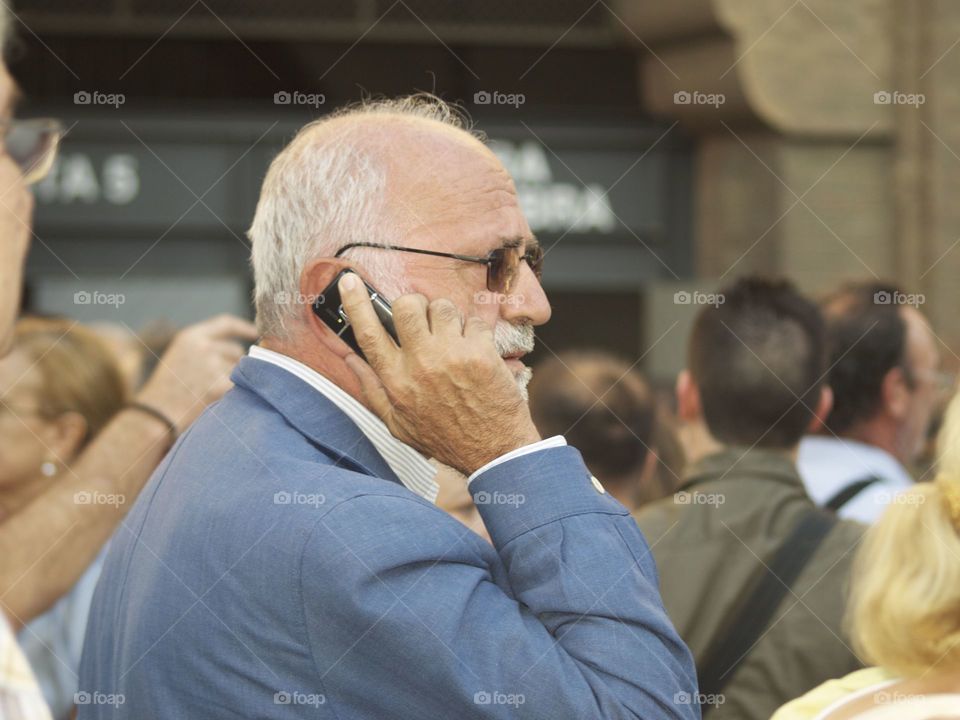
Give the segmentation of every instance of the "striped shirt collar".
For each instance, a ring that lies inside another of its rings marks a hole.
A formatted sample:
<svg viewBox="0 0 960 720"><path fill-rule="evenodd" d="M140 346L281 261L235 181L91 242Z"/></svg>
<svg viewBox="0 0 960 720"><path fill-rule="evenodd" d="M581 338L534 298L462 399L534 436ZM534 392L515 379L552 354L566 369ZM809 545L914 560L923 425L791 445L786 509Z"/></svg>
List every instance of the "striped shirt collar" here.
<svg viewBox="0 0 960 720"><path fill-rule="evenodd" d="M437 470L429 461L413 448L394 437L383 422L353 397L319 373L302 363L286 355L255 345L248 350L250 357L273 364L289 372L304 381L328 399L353 421L384 459L406 488L431 502L435 502L439 489L435 479Z"/></svg>

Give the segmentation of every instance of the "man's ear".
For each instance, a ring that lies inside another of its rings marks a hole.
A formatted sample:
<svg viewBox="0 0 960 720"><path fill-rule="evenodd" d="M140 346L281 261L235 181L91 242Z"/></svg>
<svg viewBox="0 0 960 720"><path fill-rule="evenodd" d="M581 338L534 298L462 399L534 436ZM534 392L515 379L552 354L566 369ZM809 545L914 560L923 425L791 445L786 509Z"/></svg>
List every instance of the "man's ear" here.
<svg viewBox="0 0 960 720"><path fill-rule="evenodd" d="M881 388L881 395L884 411L889 415L898 420L903 419L909 411L911 391L908 385L905 369L899 366L893 368L884 376Z"/></svg>
<svg viewBox="0 0 960 720"><path fill-rule="evenodd" d="M676 388L678 415L684 422L693 423L702 419L702 405L699 390L691 375L690 371L685 369L678 375Z"/></svg>
<svg viewBox="0 0 960 720"><path fill-rule="evenodd" d="M339 272L347 266L343 261L329 258L320 258L307 263L301 274L300 280L299 297L289 299L299 304L298 314L307 326L322 337L330 336L335 337L334 333L313 313L313 305L320 298Z"/></svg>
<svg viewBox="0 0 960 720"><path fill-rule="evenodd" d="M821 389L819 397L816 405L813 409L814 415L809 424L807 431L808 434L813 434L818 432L826 426L826 421L833 406L833 394L832 389L825 384Z"/></svg>

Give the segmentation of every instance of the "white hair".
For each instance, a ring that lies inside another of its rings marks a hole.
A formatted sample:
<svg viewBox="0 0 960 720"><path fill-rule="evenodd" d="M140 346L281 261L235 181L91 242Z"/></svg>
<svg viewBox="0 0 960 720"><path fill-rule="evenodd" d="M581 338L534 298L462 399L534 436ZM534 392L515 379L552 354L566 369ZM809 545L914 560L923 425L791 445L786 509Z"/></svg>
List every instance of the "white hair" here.
<svg viewBox="0 0 960 720"><path fill-rule="evenodd" d="M398 236L397 220L387 203L388 143L370 143L370 134L358 132L358 123L349 120L379 115L430 120L473 134L463 112L430 94L420 94L394 99L368 100L341 110L305 126L272 162L265 177L252 225L247 233L252 245L251 259L255 283L254 298L258 331L263 335L285 338L301 312L298 301L301 275L306 265L315 258L332 257L344 246L355 241L388 244ZM350 259L363 270L364 277L388 298L407 293L401 254L371 249L350 250ZM316 132L336 119L337 125Z"/></svg>

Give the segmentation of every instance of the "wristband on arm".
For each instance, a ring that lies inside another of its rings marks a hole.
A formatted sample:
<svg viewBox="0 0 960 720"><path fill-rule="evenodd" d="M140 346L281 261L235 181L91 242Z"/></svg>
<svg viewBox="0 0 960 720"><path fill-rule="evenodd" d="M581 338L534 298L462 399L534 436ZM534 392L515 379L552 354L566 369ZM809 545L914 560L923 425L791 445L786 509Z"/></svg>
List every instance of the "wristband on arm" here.
<svg viewBox="0 0 960 720"><path fill-rule="evenodd" d="M171 445L177 440L179 433L176 424L164 413L146 404L139 402L131 402L124 406L128 409L136 410L146 414L160 421L167 428L170 439Z"/></svg>

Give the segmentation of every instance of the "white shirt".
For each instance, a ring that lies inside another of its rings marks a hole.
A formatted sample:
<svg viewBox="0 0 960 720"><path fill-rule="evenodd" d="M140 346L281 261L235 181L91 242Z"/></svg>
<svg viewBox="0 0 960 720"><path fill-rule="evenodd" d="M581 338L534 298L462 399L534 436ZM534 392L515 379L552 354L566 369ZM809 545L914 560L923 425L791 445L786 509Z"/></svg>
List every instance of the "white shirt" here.
<svg viewBox="0 0 960 720"><path fill-rule="evenodd" d="M840 517L867 523L874 523L897 494L910 488L914 483L913 479L904 467L891 455L878 447L855 441L827 436L807 436L801 441L798 456L798 468L809 495L815 503L822 506L836 494L852 483L875 476L879 480L864 489L842 507L838 513Z"/></svg>
<svg viewBox="0 0 960 720"><path fill-rule="evenodd" d="M406 488L431 502L435 502L439 489L435 479L437 469L418 451L394 437L384 423L368 409L341 388L308 366L286 355L258 346L252 346L248 352L251 357L273 364L286 370L311 386L332 402L351 419L374 446ZM556 436L517 449L495 459L472 474L468 482L500 463L547 448L566 445L563 436Z"/></svg>

